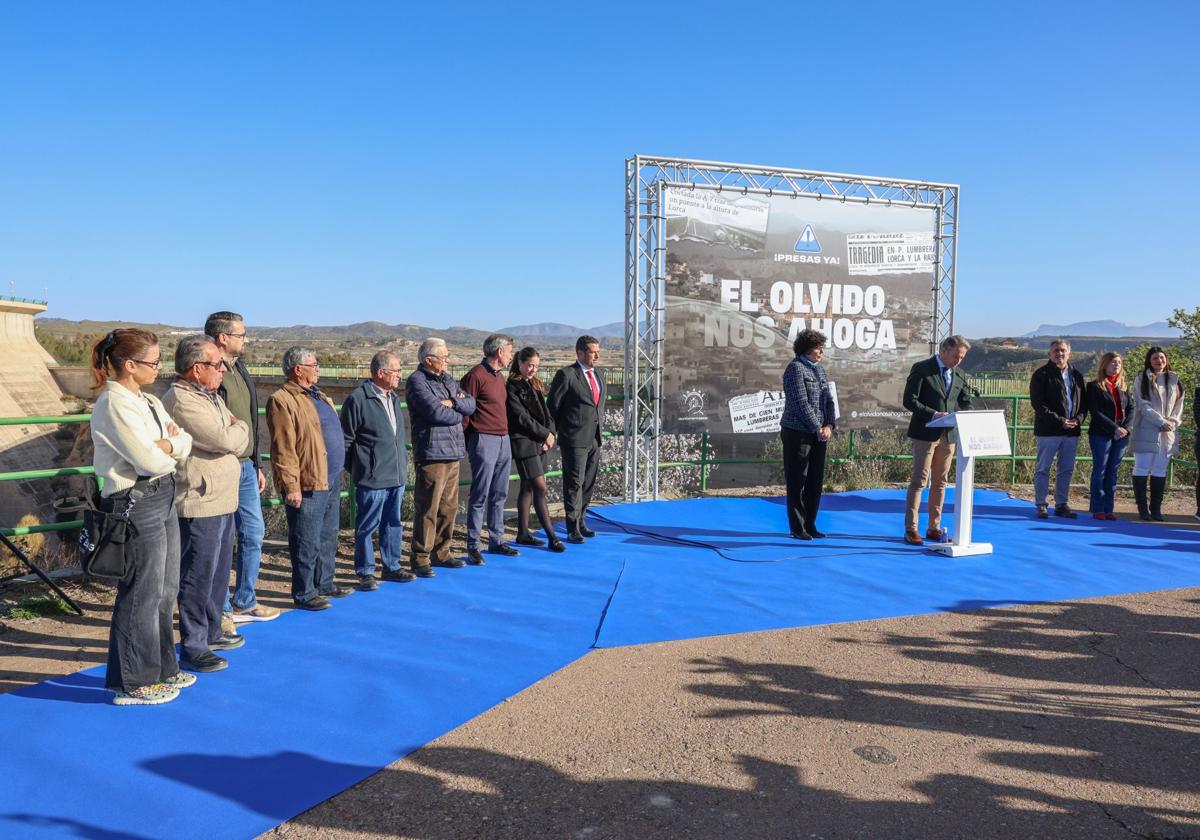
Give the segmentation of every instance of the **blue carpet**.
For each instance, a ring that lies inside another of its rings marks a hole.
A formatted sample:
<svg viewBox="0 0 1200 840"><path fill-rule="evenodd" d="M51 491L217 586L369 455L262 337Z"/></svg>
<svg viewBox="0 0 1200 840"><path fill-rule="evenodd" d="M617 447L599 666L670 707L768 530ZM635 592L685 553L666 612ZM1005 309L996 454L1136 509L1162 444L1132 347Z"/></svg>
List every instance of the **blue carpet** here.
<svg viewBox="0 0 1200 840"><path fill-rule="evenodd" d="M0 794L0 837L251 837L319 803L486 710L597 647L1029 602L1069 599L1197 585L1200 533L1169 527L1031 518L1031 506L990 491L977 494L976 539L995 543L994 555L951 560L898 542L903 493L873 491L825 497L821 522L830 539L802 544L787 537L780 500L719 498L602 508L593 524L602 535L561 555L527 548L519 558L490 558L486 567L439 571L437 578L350 596L321 614L290 613L271 623L246 626L247 646L229 653L230 669L202 677L179 701L160 708L111 707L99 667L0 696L0 719L5 727Z"/></svg>
<svg viewBox="0 0 1200 840"><path fill-rule="evenodd" d="M602 647L1022 603L1074 599L1200 585L1200 531L1130 522L1099 523L1083 513L1077 520L1032 518L1033 506L995 491L976 491L974 541L993 543L994 554L954 559L901 543L903 491L867 491L824 496L818 524L830 537L805 543L789 537L782 499L713 498L601 508L602 527L629 545L672 544L677 550L656 552L652 560L627 562L596 644ZM953 530L952 515L942 523Z"/></svg>

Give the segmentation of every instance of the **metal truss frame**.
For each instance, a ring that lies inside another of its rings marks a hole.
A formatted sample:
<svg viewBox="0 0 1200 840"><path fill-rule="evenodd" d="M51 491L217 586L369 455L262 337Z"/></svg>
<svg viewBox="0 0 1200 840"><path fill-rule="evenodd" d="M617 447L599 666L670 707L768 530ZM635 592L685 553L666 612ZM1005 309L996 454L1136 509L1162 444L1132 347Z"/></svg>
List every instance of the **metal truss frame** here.
<svg viewBox="0 0 1200 840"><path fill-rule="evenodd" d="M955 284L960 203L958 185L732 163L637 155L626 160L625 207L625 309L624 496L627 501L658 499L659 444L665 305L665 246L663 240L662 190L667 187L690 187L746 194L805 196L812 199L933 209L936 217L935 239L937 251L932 288L931 348L954 331Z"/></svg>

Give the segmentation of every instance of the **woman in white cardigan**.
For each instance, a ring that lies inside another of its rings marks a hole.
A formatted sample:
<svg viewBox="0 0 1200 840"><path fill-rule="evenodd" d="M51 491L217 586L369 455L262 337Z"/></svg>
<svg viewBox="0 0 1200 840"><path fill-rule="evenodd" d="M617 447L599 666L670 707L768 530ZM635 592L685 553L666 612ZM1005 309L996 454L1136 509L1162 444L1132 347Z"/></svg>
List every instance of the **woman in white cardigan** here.
<svg viewBox="0 0 1200 840"><path fill-rule="evenodd" d="M125 546L126 573L118 585L109 638L106 687L113 691L115 705L156 705L176 699L181 688L195 683L195 677L180 671L174 648L173 609L179 583L180 538L174 503L176 464L188 457L193 439L175 425L158 398L141 390L154 381L162 364L158 342L154 333L137 329L115 329L96 344L91 357L94 388L100 391L92 416L93 463L97 479L101 481L103 509L128 516L131 534Z"/></svg>
<svg viewBox="0 0 1200 840"><path fill-rule="evenodd" d="M1184 406L1184 391L1178 375L1171 370L1169 359L1163 348L1155 346L1147 351L1142 372L1136 377L1132 388L1134 399L1134 418L1130 428L1130 449L1134 457L1133 482L1139 517L1143 520L1163 521L1161 507L1165 492L1167 468L1171 457L1178 453L1177 431L1182 421Z"/></svg>

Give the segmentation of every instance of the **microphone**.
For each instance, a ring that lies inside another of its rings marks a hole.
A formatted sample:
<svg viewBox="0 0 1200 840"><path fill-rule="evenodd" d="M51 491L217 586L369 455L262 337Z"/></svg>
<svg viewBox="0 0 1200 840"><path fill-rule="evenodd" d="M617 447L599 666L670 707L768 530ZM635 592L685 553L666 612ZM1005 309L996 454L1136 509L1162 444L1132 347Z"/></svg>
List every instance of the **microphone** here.
<svg viewBox="0 0 1200 840"><path fill-rule="evenodd" d="M991 410L986 399L978 388L967 379L966 385L966 389L972 396L981 400L985 410Z"/></svg>

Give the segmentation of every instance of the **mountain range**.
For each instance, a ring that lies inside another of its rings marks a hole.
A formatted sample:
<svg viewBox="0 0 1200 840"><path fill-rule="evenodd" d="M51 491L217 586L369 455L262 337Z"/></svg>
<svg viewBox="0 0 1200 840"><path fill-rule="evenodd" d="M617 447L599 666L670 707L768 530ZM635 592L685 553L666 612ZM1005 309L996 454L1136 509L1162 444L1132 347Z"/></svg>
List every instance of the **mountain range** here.
<svg viewBox="0 0 1200 840"><path fill-rule="evenodd" d="M1133 326L1111 320L1098 320L1071 323L1066 325L1042 324L1036 329L1020 336L1026 338L1045 336L1086 337L1126 337L1149 338L1180 338L1181 332L1177 329L1170 327L1166 321L1159 321L1141 326Z"/></svg>
<svg viewBox="0 0 1200 840"><path fill-rule="evenodd" d="M276 341L329 340L335 341L354 337L384 341L399 339L418 341L430 336L437 336L454 345L479 345L489 335L489 331L462 326L440 328L409 324L390 325L379 321L369 321L345 325L295 325L280 327L247 325L256 339ZM587 328L554 322L544 322L535 324L510 326L498 330L522 340L536 340L556 346L570 346L579 335L592 334L608 346L624 338L624 322L618 322ZM80 321L50 317L39 317L34 321L39 330L60 335L101 335L117 327L140 326L162 335L176 335L201 331L201 326L176 326L164 324L135 324L130 322Z"/></svg>

